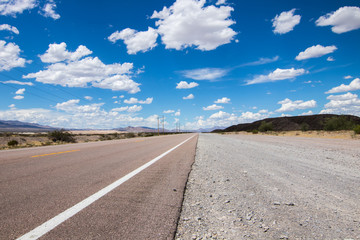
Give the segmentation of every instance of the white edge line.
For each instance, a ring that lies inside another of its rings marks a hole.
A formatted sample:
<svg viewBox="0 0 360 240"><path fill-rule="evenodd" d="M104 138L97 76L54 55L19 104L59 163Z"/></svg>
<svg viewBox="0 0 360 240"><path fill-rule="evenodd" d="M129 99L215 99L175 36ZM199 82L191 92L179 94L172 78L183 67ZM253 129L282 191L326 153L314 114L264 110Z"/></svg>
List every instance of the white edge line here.
<svg viewBox="0 0 360 240"><path fill-rule="evenodd" d="M121 178L104 188L75 205L54 217L31 231L20 237L16 240L32 240L37 239L53 229L57 226L73 216L96 201L128 180L150 166L166 155L168 154L186 142L195 136L194 135L167 151L155 158L138 168Z"/></svg>

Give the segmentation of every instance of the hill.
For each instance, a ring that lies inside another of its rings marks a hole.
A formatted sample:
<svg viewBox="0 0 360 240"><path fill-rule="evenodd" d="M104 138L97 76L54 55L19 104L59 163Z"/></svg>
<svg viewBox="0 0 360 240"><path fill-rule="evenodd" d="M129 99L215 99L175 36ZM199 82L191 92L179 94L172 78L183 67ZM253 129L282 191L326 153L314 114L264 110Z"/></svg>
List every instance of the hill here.
<svg viewBox="0 0 360 240"><path fill-rule="evenodd" d="M0 132L41 132L52 131L56 129L56 128L51 127L47 126L43 126L38 124L22 122L18 121L6 121L0 120Z"/></svg>
<svg viewBox="0 0 360 240"><path fill-rule="evenodd" d="M240 124L231 126L222 130L215 130L212 132L226 132L245 131L249 131L258 130L261 124L265 122L272 125L272 130L277 131L289 131L302 130L302 126L306 126L307 130L324 130L329 127L330 119L339 119L339 121L345 125L351 123L353 123L349 125L355 125L360 124L360 117L349 115L322 114L321 114L317 115L299 116L285 117L269 118L249 123ZM337 130L335 129L327 129L328 130Z"/></svg>

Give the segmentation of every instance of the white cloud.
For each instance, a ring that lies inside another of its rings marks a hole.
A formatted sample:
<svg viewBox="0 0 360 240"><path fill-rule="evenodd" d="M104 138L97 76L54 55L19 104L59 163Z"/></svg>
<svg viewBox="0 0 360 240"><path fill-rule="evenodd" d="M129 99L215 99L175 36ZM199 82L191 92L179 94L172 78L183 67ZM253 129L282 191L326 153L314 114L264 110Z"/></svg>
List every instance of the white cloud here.
<svg viewBox="0 0 360 240"><path fill-rule="evenodd" d="M305 74L307 72L303 69L293 69L295 68L287 69L281 69L277 68L276 70L271 73L267 75L260 75L251 80L247 80L245 85L249 85L262 83L269 82L273 82L281 80L292 79L297 77L298 76Z"/></svg>
<svg viewBox="0 0 360 240"><path fill-rule="evenodd" d="M12 105L7 106L12 109L16 109L15 104L10 104Z"/></svg>
<svg viewBox="0 0 360 240"><path fill-rule="evenodd" d="M217 100L213 103L223 104L227 104L230 103L231 99L226 97L224 97L222 98Z"/></svg>
<svg viewBox="0 0 360 240"><path fill-rule="evenodd" d="M142 106L135 105L130 107L129 107L127 111L131 113L137 112L142 110Z"/></svg>
<svg viewBox="0 0 360 240"><path fill-rule="evenodd" d="M13 80L10 80L6 81L2 81L2 83L9 84L25 85L31 86L35 85L31 82L24 82Z"/></svg>
<svg viewBox="0 0 360 240"><path fill-rule="evenodd" d="M193 88L199 86L199 84L195 82L187 83L186 81L182 81L178 83L177 84L176 88L179 89L188 89Z"/></svg>
<svg viewBox="0 0 360 240"><path fill-rule="evenodd" d="M127 111L129 108L128 106L124 106L126 107L114 108L110 111L119 112Z"/></svg>
<svg viewBox="0 0 360 240"><path fill-rule="evenodd" d="M142 106L134 105L130 107L127 106L118 108L111 109L113 110L111 111L118 112L122 112L126 111L130 113L132 113L137 112L142 110Z"/></svg>
<svg viewBox="0 0 360 240"><path fill-rule="evenodd" d="M353 91L360 90L360 80L359 78L355 78L349 85L342 84L339 86L333 88L326 92L326 94L333 93L338 93L342 92Z"/></svg>
<svg viewBox="0 0 360 240"><path fill-rule="evenodd" d="M117 31L111 34L108 38L108 40L114 43L118 40L123 40L127 47L127 50L128 54L135 54L140 51L145 52L150 50L157 46L156 39L157 41L158 34L155 29L149 27L147 31L142 31L138 32L132 29L128 28L125 29L121 31Z"/></svg>
<svg viewBox="0 0 360 240"><path fill-rule="evenodd" d="M23 78L34 78L39 82L50 84L72 87L87 87L90 85L97 88L110 89L114 91L126 91L130 93L136 93L140 91L139 84L131 79L132 75L133 63L125 63L121 64L117 63L107 65L102 62L96 57L88 57L81 59L80 58L92 52L84 46L79 46L77 50L73 53L69 52L65 49L66 45L65 43L50 45L48 50L45 54L41 56L43 61L53 63L44 70L23 76ZM59 61L63 61L68 60L67 62L56 62Z"/></svg>
<svg viewBox="0 0 360 240"><path fill-rule="evenodd" d="M80 59L85 56L92 54L92 50L91 52L86 46L81 45L77 48L75 52L70 52L66 50L67 46L68 45L64 42L63 42L59 44L53 43L55 44L49 44L49 47L44 54L39 56L43 63L55 63L65 61L76 61Z"/></svg>
<svg viewBox="0 0 360 240"><path fill-rule="evenodd" d="M60 15L55 12L56 5L54 1L53 0L49 0L49 2L45 4L43 8L41 9L40 14L44 16L45 17L49 17L54 19L55 20L59 19L60 17Z"/></svg>
<svg viewBox="0 0 360 240"><path fill-rule="evenodd" d="M316 22L317 27L318 26L332 26L331 30L335 33L339 34L358 29L360 28L360 9L359 7L351 6L344 6L333 12L320 17Z"/></svg>
<svg viewBox="0 0 360 240"><path fill-rule="evenodd" d="M5 41L1 40L0 41L0 72L5 70L8 71L16 67L24 67L26 60L23 58L19 57L21 51L18 45L17 45L13 43L6 43Z"/></svg>
<svg viewBox="0 0 360 240"><path fill-rule="evenodd" d="M13 99L18 100L20 100L24 98L25 97L21 95L17 95L13 97Z"/></svg>
<svg viewBox="0 0 360 240"><path fill-rule="evenodd" d="M47 125L60 128L99 129L110 129L127 126L138 126L157 127L157 115L153 115L146 117L139 117L135 115L138 113L126 111L125 112L106 111L100 106L103 104L92 105L79 105L78 100L72 101L64 104L60 103L58 104L59 110L37 109L9 109L5 111L0 111L0 119L7 120L17 120L26 122L37 123L43 125ZM137 110L139 109L132 108L130 111ZM71 108L75 108L72 112Z"/></svg>
<svg viewBox="0 0 360 240"><path fill-rule="evenodd" d="M36 6L36 0L3 0L1 1L0 2L0 15L10 15L15 17L17 13L21 14L23 11L35 8Z"/></svg>
<svg viewBox="0 0 360 240"><path fill-rule="evenodd" d="M165 45L166 49L173 49L180 50L185 48L195 46L198 50L207 51L215 49L220 46L231 42L236 34L229 26L235 24L235 21L231 20L230 17L231 13L234 9L228 6L223 6L217 7L213 5L205 6L206 0L177 0L171 7L164 7L162 11L155 11L151 17L153 19L160 19L155 23L158 28L157 32L161 35L162 41Z"/></svg>
<svg viewBox="0 0 360 240"><path fill-rule="evenodd" d="M304 116L309 115L313 115L313 112L310 110L307 112L302 113L299 115Z"/></svg>
<svg viewBox="0 0 360 240"><path fill-rule="evenodd" d="M127 104L151 104L153 100L153 98L148 98L145 100L138 100L137 98L133 98L133 97L129 99L125 99L123 102Z"/></svg>
<svg viewBox="0 0 360 240"><path fill-rule="evenodd" d="M203 110L208 111L217 110L225 108L223 106L219 106L219 105L214 104L206 107L203 107Z"/></svg>
<svg viewBox="0 0 360 240"><path fill-rule="evenodd" d="M341 95L331 95L326 98L331 101L325 105L325 109L323 109L320 113L322 114L326 113L339 114L348 114L360 116L360 99L359 99L357 94L353 94L349 92L348 93Z"/></svg>
<svg viewBox="0 0 360 240"><path fill-rule="evenodd" d="M172 110L166 110L162 112L166 114L174 113L176 111Z"/></svg>
<svg viewBox="0 0 360 240"><path fill-rule="evenodd" d="M276 112L283 112L294 111L298 109L304 109L313 108L317 106L317 104L315 100L304 101L302 100L293 101L287 98L277 103L282 105L278 110L277 108Z"/></svg>
<svg viewBox="0 0 360 240"><path fill-rule="evenodd" d="M299 53L297 57L296 58L298 61L307 59L312 58L317 58L323 56L327 54L332 53L336 50L337 50L337 47L333 45L334 46L327 46L325 47L321 45L318 45L307 48L305 51Z"/></svg>
<svg viewBox="0 0 360 240"><path fill-rule="evenodd" d="M24 88L20 88L22 89L18 89L15 94L19 95L23 95L24 94L26 89Z"/></svg>
<svg viewBox="0 0 360 240"><path fill-rule="evenodd" d="M201 68L203 69L198 69L181 71L182 74L187 78L193 79L196 80L213 80L221 78L227 74L228 72L228 70L227 69L215 68Z"/></svg>
<svg viewBox="0 0 360 240"><path fill-rule="evenodd" d="M179 110L176 112L175 112L174 116L180 116L181 115L181 111Z"/></svg>
<svg viewBox="0 0 360 240"><path fill-rule="evenodd" d="M350 79L354 78L350 75L346 75L348 76L344 76L344 79Z"/></svg>
<svg viewBox="0 0 360 240"><path fill-rule="evenodd" d="M331 56L330 55L327 59L327 61L332 62L336 60Z"/></svg>
<svg viewBox="0 0 360 240"><path fill-rule="evenodd" d="M87 100L91 101L93 98L94 97L88 96L83 97Z"/></svg>
<svg viewBox="0 0 360 240"><path fill-rule="evenodd" d="M218 0L216 4L217 5L221 5L226 4L226 0Z"/></svg>
<svg viewBox="0 0 360 240"><path fill-rule="evenodd" d="M16 34L19 34L19 30L15 27L8 24L3 24L1 25L0 26L0 31L5 30L11 31L12 32Z"/></svg>
<svg viewBox="0 0 360 240"><path fill-rule="evenodd" d="M276 56L272 58L261 58L258 60L253 62L245 63L238 66L240 67L251 66L255 66L262 65L278 61L279 60L279 56Z"/></svg>
<svg viewBox="0 0 360 240"><path fill-rule="evenodd" d="M285 11L280 14L281 15L276 15L274 19L272 19L274 29L273 32L277 34L284 34L289 32L293 30L295 26L299 24L301 19L301 16L299 15L294 15L294 13L296 9L292 9L292 10L285 12Z"/></svg>
<svg viewBox="0 0 360 240"><path fill-rule="evenodd" d="M187 100L194 99L194 95L193 94L189 94L189 95L182 98L185 100Z"/></svg>
<svg viewBox="0 0 360 240"><path fill-rule="evenodd" d="M273 113L263 109L256 113L254 112L245 112L238 116L237 115L233 113L231 114L226 112L220 111L211 115L208 119L203 116L199 116L194 119L197 121L191 122L187 122L185 125L186 129L190 129L209 128L216 126L228 127L235 124L252 122L258 120L266 118L273 114Z"/></svg>

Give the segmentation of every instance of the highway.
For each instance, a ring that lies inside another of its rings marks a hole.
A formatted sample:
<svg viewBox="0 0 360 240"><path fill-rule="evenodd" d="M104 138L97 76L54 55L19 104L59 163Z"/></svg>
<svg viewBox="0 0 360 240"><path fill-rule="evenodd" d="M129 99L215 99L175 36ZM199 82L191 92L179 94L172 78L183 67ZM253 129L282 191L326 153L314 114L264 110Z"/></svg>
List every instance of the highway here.
<svg viewBox="0 0 360 240"><path fill-rule="evenodd" d="M108 141L77 144L72 144L22 149L0 151L0 239L173 239L182 204L184 188L194 159L198 135L193 134L178 135Z"/></svg>

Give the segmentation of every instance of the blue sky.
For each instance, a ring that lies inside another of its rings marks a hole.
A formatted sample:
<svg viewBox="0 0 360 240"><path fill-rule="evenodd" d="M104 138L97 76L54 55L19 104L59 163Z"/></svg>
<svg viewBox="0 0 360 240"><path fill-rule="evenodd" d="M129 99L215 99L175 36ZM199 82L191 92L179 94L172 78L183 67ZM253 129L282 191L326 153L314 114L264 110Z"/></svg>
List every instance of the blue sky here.
<svg viewBox="0 0 360 240"><path fill-rule="evenodd" d="M183 129L196 129L250 122L269 117L327 113L360 115L360 82L359 75L360 57L360 5L358 1L310 1L306 0L292 1L177 0L131 1L104 0L100 3L96 1L13 0L0 2L0 119L32 122L56 127L108 129L127 126L142 126L157 127L157 116L165 116L166 128L173 129L178 121Z"/></svg>

